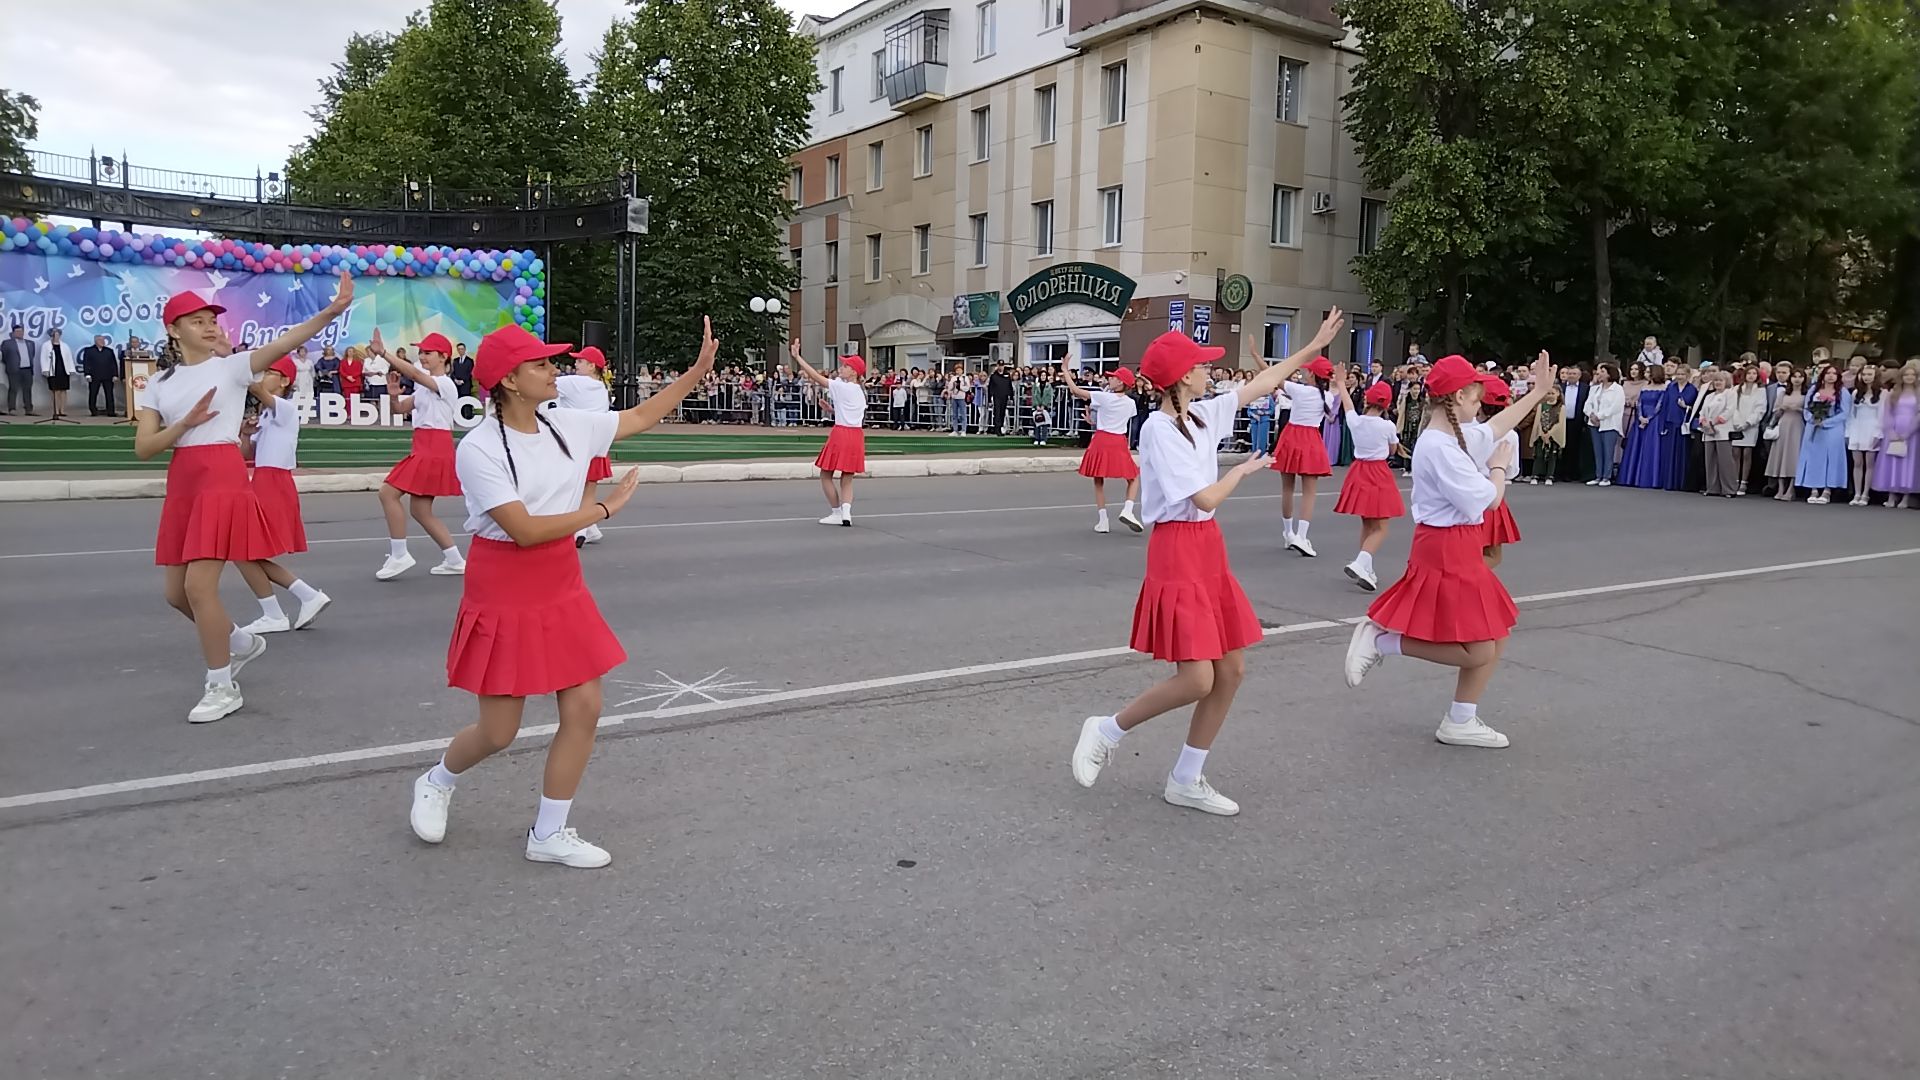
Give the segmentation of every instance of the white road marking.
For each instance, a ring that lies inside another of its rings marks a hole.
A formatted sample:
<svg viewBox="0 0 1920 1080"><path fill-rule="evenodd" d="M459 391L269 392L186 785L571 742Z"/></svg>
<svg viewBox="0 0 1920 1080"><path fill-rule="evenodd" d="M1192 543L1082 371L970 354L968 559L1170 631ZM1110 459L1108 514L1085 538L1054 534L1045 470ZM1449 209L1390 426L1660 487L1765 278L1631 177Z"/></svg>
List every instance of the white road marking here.
<svg viewBox="0 0 1920 1080"><path fill-rule="evenodd" d="M612 715L601 718L600 729L616 728L637 721L672 719L784 703L1112 658L1132 654L1128 647L1108 647L874 678ZM56 804L247 777L297 771L350 763L405 757L445 750L450 737L113 782L0 797L0 809ZM1920 555L1920 548L1904 548L1871 553L1607 585L1515 597L1516 604L1532 604L1673 587ZM1318 620L1270 628L1264 634L1269 638L1355 624L1365 615L1336 620ZM523 728L515 741L547 737L557 731L557 723Z"/></svg>
<svg viewBox="0 0 1920 1080"><path fill-rule="evenodd" d="M770 688L754 686L751 680L725 679L729 669L723 668L692 682L683 681L656 669L655 673L665 682L640 682L617 679L605 680L614 686L652 692L612 703L613 708L622 708L650 701L657 702L655 708L673 707L682 697L695 697L710 703L722 701L726 696L750 696L774 692Z"/></svg>

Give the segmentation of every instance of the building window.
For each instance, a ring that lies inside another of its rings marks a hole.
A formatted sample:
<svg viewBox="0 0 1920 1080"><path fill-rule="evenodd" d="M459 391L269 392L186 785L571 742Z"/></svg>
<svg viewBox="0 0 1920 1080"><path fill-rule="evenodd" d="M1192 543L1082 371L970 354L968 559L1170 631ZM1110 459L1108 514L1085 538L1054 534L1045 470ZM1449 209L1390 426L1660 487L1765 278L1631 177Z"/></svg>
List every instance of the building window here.
<svg viewBox="0 0 1920 1080"><path fill-rule="evenodd" d="M977 44L976 59L983 59L994 55L996 48L996 0L986 0L976 6L977 20Z"/></svg>
<svg viewBox="0 0 1920 1080"><path fill-rule="evenodd" d="M841 158L837 155L830 155L825 159L826 167L826 198L830 199L839 197L842 193L841 184Z"/></svg>
<svg viewBox="0 0 1920 1080"><path fill-rule="evenodd" d="M1032 203L1035 247L1034 257L1052 256L1054 249L1054 202L1050 200Z"/></svg>
<svg viewBox="0 0 1920 1080"><path fill-rule="evenodd" d="M871 282L878 282L882 276L882 234L867 234L867 274L866 281Z"/></svg>
<svg viewBox="0 0 1920 1080"><path fill-rule="evenodd" d="M1364 255L1374 252L1377 248L1387 220L1387 205L1384 201L1364 198L1361 200L1360 221L1359 253Z"/></svg>
<svg viewBox="0 0 1920 1080"><path fill-rule="evenodd" d="M798 247L789 249L790 265L793 269L796 283L804 278L803 258L803 250Z"/></svg>
<svg viewBox="0 0 1920 1080"><path fill-rule="evenodd" d="M930 223L914 226L915 262L915 273L922 276L931 272L931 228Z"/></svg>
<svg viewBox="0 0 1920 1080"><path fill-rule="evenodd" d="M991 120L989 107L983 107L972 110L973 158L974 163L983 162L989 159L991 146Z"/></svg>
<svg viewBox="0 0 1920 1080"><path fill-rule="evenodd" d="M805 205L803 180L804 176L803 169L797 165L790 169L789 195L791 200L797 205Z"/></svg>
<svg viewBox="0 0 1920 1080"><path fill-rule="evenodd" d="M839 249L837 241L829 241L825 243L826 269L825 281L830 284L839 282Z"/></svg>
<svg viewBox="0 0 1920 1080"><path fill-rule="evenodd" d="M1102 188L1100 192L1102 208L1102 246L1117 246L1122 242L1123 224L1123 187Z"/></svg>
<svg viewBox="0 0 1920 1080"><path fill-rule="evenodd" d="M972 247L972 267L982 267L988 266L988 215L984 213L971 214L970 219Z"/></svg>
<svg viewBox="0 0 1920 1080"><path fill-rule="evenodd" d="M1036 88L1034 102L1034 115L1035 145L1054 143L1056 136L1057 86L1051 84Z"/></svg>
<svg viewBox="0 0 1920 1080"><path fill-rule="evenodd" d="M1092 340L1083 339L1078 342L1079 362L1078 369L1084 373L1098 373L1103 375L1120 365L1120 343L1116 337L1112 339Z"/></svg>
<svg viewBox="0 0 1920 1080"><path fill-rule="evenodd" d="M1103 91L1103 125L1113 125L1124 123L1126 119L1127 79L1127 64L1123 61L1102 68Z"/></svg>
<svg viewBox="0 0 1920 1080"><path fill-rule="evenodd" d="M1292 354L1292 329L1298 313L1295 309L1270 307L1266 311L1263 356L1270 360L1281 360Z"/></svg>
<svg viewBox="0 0 1920 1080"><path fill-rule="evenodd" d="M1278 63L1277 98L1276 119L1290 123L1301 123L1302 112L1301 101L1304 89L1305 63L1282 57Z"/></svg>
<svg viewBox="0 0 1920 1080"><path fill-rule="evenodd" d="M871 99L877 100L884 96L884 79L886 71L886 50L874 50L871 57L872 63L872 74Z"/></svg>
<svg viewBox="0 0 1920 1080"><path fill-rule="evenodd" d="M831 70L829 77L829 98L830 112L836 114L843 111L843 103L842 86L844 68L836 68Z"/></svg>
<svg viewBox="0 0 1920 1080"><path fill-rule="evenodd" d="M915 178L929 176L932 171L934 139L932 125L916 128Z"/></svg>
<svg viewBox="0 0 1920 1080"><path fill-rule="evenodd" d="M872 191L880 189L883 185L885 160L884 155L884 141L876 141L868 145L868 167L867 190Z"/></svg>
<svg viewBox="0 0 1920 1080"><path fill-rule="evenodd" d="M1028 364L1038 367L1059 367L1069 354L1069 346L1065 340L1058 341L1029 341Z"/></svg>
<svg viewBox="0 0 1920 1080"><path fill-rule="evenodd" d="M874 370L879 371L893 370L895 365L896 346L870 346L868 359L872 361Z"/></svg>
<svg viewBox="0 0 1920 1080"><path fill-rule="evenodd" d="M1280 185L1275 185L1272 197L1270 243L1277 246L1296 246L1298 242L1298 218L1301 189Z"/></svg>
<svg viewBox="0 0 1920 1080"><path fill-rule="evenodd" d="M1057 28L1063 25L1064 20L1065 0L1039 0L1042 13L1042 24L1043 30L1049 30Z"/></svg>

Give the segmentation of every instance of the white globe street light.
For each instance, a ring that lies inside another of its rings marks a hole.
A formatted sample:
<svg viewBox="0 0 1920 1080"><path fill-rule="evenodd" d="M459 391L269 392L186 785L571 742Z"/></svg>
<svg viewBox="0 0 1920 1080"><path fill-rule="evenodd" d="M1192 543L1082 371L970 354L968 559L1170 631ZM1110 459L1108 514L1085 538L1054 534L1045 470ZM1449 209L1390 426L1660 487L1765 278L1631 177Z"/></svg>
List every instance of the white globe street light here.
<svg viewBox="0 0 1920 1080"><path fill-rule="evenodd" d="M782 305L780 300L776 298L764 298L756 296L750 300L750 309L757 314L763 314L778 315L782 310Z"/></svg>

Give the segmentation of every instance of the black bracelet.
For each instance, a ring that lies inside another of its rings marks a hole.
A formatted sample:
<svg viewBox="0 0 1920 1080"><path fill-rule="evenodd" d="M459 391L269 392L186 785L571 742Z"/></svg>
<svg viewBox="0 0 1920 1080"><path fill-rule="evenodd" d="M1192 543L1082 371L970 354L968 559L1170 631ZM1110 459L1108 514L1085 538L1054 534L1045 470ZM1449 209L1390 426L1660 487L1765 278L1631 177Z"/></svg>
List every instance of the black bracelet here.
<svg viewBox="0 0 1920 1080"><path fill-rule="evenodd" d="M611 512L603 501L595 503L603 512L604 516L603 520L610 520L611 516Z"/></svg>

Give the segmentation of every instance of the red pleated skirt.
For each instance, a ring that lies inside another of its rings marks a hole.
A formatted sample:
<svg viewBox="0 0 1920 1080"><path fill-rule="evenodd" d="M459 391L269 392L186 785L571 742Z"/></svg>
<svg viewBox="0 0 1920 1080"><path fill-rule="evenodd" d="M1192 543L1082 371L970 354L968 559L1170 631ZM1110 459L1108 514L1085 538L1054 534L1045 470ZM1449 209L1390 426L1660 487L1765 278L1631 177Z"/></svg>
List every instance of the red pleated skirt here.
<svg viewBox="0 0 1920 1080"><path fill-rule="evenodd" d="M299 496L291 470L274 467L255 467L251 485L276 537L281 554L304 552L308 548Z"/></svg>
<svg viewBox="0 0 1920 1080"><path fill-rule="evenodd" d="M272 558L283 551L248 477L246 464L236 443L175 447L168 467L166 489L155 542L155 565L169 566L210 559L237 562Z"/></svg>
<svg viewBox="0 0 1920 1080"><path fill-rule="evenodd" d="M1264 634L1251 604L1231 570L1222 534L1214 520L1161 522L1152 526L1148 544L1146 572L1134 613L1130 648L1170 662L1215 660L1261 640Z"/></svg>
<svg viewBox="0 0 1920 1080"><path fill-rule="evenodd" d="M1406 512L1404 500L1395 480L1391 467L1383 460L1355 460L1345 477L1334 509L1336 513L1358 516L1364 519L1402 518Z"/></svg>
<svg viewBox="0 0 1920 1080"><path fill-rule="evenodd" d="M1404 575L1377 598L1367 611L1370 619L1385 628L1419 640L1443 643L1468 643L1505 638L1517 621L1518 611L1507 590L1483 559L1485 525L1479 523L1448 527L1416 525Z"/></svg>
<svg viewBox="0 0 1920 1080"><path fill-rule="evenodd" d="M866 460L864 432L862 428L835 424L832 428L825 444L814 463L816 468L823 471L853 474L865 472Z"/></svg>
<svg viewBox="0 0 1920 1080"><path fill-rule="evenodd" d="M593 483L611 478L612 470L609 456L599 456L590 460L586 478L587 483Z"/></svg>
<svg viewBox="0 0 1920 1080"><path fill-rule="evenodd" d="M1127 437L1116 433L1096 431L1093 435L1077 471L1084 477L1103 479L1111 478L1132 481L1141 475L1138 466L1129 450Z"/></svg>
<svg viewBox="0 0 1920 1080"><path fill-rule="evenodd" d="M1487 511L1483 521L1487 536L1486 546L1510 544L1520 541L1522 537L1513 514L1504 499L1499 505Z"/></svg>
<svg viewBox="0 0 1920 1080"><path fill-rule="evenodd" d="M454 446L451 432L447 430L414 428L412 434L411 452L386 475L385 483L409 495L428 497L449 497L463 495L456 473Z"/></svg>
<svg viewBox="0 0 1920 1080"><path fill-rule="evenodd" d="M1324 437L1318 428L1289 423L1285 427L1275 451L1271 467L1275 471L1292 475L1323 476L1331 475L1331 468L1326 449Z"/></svg>
<svg viewBox="0 0 1920 1080"><path fill-rule="evenodd" d="M626 654L585 586L572 536L530 547L475 536L470 542L463 593L449 646L447 662L448 685L480 695L522 697L537 696L577 686L600 677L627 660Z"/></svg>

